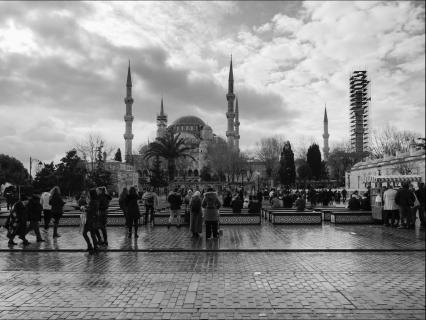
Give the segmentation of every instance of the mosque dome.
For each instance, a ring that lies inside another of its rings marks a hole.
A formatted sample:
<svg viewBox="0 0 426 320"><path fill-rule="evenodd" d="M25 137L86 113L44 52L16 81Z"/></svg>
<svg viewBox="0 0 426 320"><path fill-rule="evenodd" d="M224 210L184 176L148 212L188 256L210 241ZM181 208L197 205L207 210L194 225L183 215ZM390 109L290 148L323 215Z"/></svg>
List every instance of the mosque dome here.
<svg viewBox="0 0 426 320"><path fill-rule="evenodd" d="M174 126L187 125L195 125L200 127L204 127L205 125L204 121L199 118L195 116L183 116L174 121L172 125Z"/></svg>

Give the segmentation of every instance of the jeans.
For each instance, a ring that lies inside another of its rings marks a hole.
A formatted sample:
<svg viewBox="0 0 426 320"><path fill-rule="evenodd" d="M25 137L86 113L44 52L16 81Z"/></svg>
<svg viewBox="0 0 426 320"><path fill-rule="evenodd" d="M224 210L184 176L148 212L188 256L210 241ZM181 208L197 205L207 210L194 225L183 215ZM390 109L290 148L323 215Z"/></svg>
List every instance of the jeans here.
<svg viewBox="0 0 426 320"><path fill-rule="evenodd" d="M128 218L126 222L128 229L129 234L133 233L132 232L132 226L134 226L135 234L137 234L139 221L139 217L135 217L133 218Z"/></svg>
<svg viewBox="0 0 426 320"><path fill-rule="evenodd" d="M412 217L411 208L407 206L400 206L399 210L400 214L400 222L402 226L407 225L405 226L410 227L412 223Z"/></svg>
<svg viewBox="0 0 426 320"><path fill-rule="evenodd" d="M146 224L150 221L153 221L154 211L154 207L146 204L145 209L144 224Z"/></svg>
<svg viewBox="0 0 426 320"><path fill-rule="evenodd" d="M218 236L218 221L207 221L205 222L206 226L206 238L210 238L212 233L213 233L213 237L217 238Z"/></svg>
<svg viewBox="0 0 426 320"><path fill-rule="evenodd" d="M425 205L423 204L421 204L418 208L420 223L421 221L421 226L425 226Z"/></svg>
<svg viewBox="0 0 426 320"><path fill-rule="evenodd" d="M44 225L44 229L47 230L48 230L50 222L52 217L51 212L51 210L47 209L43 209Z"/></svg>
<svg viewBox="0 0 426 320"><path fill-rule="evenodd" d="M169 224L172 224L174 220L175 216L176 218L178 227L179 225L180 227L181 221L180 210L178 209L176 210L170 210Z"/></svg>
<svg viewBox="0 0 426 320"><path fill-rule="evenodd" d="M98 244L97 237L92 227L89 227L87 223L86 223L83 230L83 236L87 244L88 249L92 249L95 248L96 250ZM92 247L92 244L88 236L88 235L89 231L92 239L93 245Z"/></svg>
<svg viewBox="0 0 426 320"><path fill-rule="evenodd" d="M40 232L39 225L39 221L33 220L29 222L31 223L30 224L29 226L28 233L30 230L34 230L35 236L36 234L37 241L42 240L42 238Z"/></svg>

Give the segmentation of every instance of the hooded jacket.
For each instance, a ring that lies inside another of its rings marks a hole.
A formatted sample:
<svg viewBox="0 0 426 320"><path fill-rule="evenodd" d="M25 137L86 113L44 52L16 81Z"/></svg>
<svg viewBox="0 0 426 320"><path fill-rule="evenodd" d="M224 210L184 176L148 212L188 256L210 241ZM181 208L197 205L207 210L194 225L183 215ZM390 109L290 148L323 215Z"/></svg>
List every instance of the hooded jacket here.
<svg viewBox="0 0 426 320"><path fill-rule="evenodd" d="M205 210L205 221L218 221L219 217L219 209L221 206L221 204L216 193L214 192L206 192L205 194L202 202L202 206Z"/></svg>

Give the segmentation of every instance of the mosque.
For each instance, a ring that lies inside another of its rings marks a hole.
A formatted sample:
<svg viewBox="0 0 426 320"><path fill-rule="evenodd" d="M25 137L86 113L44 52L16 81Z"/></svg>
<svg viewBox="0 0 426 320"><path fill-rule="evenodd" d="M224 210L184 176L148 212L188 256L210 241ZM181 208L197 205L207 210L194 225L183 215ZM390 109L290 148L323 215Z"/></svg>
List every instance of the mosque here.
<svg viewBox="0 0 426 320"><path fill-rule="evenodd" d="M168 117L165 111L163 99L161 99L160 111L157 115L157 138L162 137L168 129L172 129L180 134L193 149L190 153L195 160L189 160L184 164L184 168L178 168L178 176L184 176L198 178L201 171L208 163L207 150L209 145L214 142L224 139L214 133L212 128L204 121L198 117L191 115L183 116L177 119L169 125L168 122ZM125 131L124 135L125 145L125 150L124 154L126 163L133 164L140 173L146 172L147 168L142 168L141 155L135 155L132 151L132 141L134 136L132 132L132 125L134 118L132 111L132 106L134 101L132 97L132 82L131 71L129 62L126 85L126 96L124 100L126 107L126 113L124 117L125 125ZM226 111L227 123L226 140L229 146L239 151L239 142L240 138L239 131L239 112L238 99L234 92L234 84L232 58L231 56L228 81L228 91L226 95L227 103L227 113Z"/></svg>

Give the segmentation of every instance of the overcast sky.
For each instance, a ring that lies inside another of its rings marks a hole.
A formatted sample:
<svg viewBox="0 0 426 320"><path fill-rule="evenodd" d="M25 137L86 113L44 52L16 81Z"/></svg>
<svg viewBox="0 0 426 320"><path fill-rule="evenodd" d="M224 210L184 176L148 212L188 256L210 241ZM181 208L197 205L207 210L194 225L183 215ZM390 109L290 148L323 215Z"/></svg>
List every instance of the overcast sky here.
<svg viewBox="0 0 426 320"><path fill-rule="evenodd" d="M162 94L170 123L179 117L190 114L198 116L211 125L216 134L225 136L227 103L226 97L230 53L233 57L235 90L239 100L241 148L250 150L261 137L280 134L293 141L314 137L322 144L323 106L327 104L331 144L349 138L348 81L351 70L367 69L371 82L371 125L376 128L390 123L400 128L415 130L425 135L425 10L423 2L316 2L130 2L0 2L0 152L16 157L27 164L30 155L45 162L60 159L64 153L92 132L100 133L109 145L124 149L124 101L127 64L131 60L134 104L133 149L155 137L156 127L155 120Z"/></svg>

